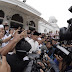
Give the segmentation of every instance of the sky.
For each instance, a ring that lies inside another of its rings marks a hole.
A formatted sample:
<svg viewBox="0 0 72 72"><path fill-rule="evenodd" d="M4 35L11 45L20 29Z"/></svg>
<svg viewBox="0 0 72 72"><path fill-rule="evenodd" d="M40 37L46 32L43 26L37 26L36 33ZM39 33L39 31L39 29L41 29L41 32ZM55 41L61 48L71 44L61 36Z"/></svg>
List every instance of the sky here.
<svg viewBox="0 0 72 72"><path fill-rule="evenodd" d="M50 16L55 16L55 18L59 21L57 23L60 28L63 27L67 27L68 25L67 20L71 18L72 18L72 13L67 10L71 7L69 6L72 6L72 0L27 0L26 3L27 4L36 9L37 10L42 14L41 17L47 21L48 21ZM24 0L19 0L22 1Z"/></svg>

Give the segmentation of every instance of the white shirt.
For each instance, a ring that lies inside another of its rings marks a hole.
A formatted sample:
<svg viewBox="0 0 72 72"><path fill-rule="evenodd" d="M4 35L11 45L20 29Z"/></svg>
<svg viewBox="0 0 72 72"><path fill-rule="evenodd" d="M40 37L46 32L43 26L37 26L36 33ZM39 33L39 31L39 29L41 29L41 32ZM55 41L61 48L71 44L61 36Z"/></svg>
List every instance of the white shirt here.
<svg viewBox="0 0 72 72"><path fill-rule="evenodd" d="M41 51L42 44L41 43L38 47L38 51Z"/></svg>
<svg viewBox="0 0 72 72"><path fill-rule="evenodd" d="M34 50L34 52L38 50L39 48L39 43L38 42L33 40L34 39L32 39L28 41L31 45L32 48L31 48L29 52L32 53Z"/></svg>
<svg viewBox="0 0 72 72"><path fill-rule="evenodd" d="M41 43L39 46L39 49L42 45Z"/></svg>
<svg viewBox="0 0 72 72"><path fill-rule="evenodd" d="M9 33L9 30L6 30L7 33Z"/></svg>
<svg viewBox="0 0 72 72"><path fill-rule="evenodd" d="M28 41L31 39L28 37L26 37L25 40Z"/></svg>
<svg viewBox="0 0 72 72"><path fill-rule="evenodd" d="M3 40L11 36L11 34L9 34L9 36L6 35L2 38ZM2 47L6 46L9 42L8 40L8 42L2 43Z"/></svg>
<svg viewBox="0 0 72 72"><path fill-rule="evenodd" d="M58 34L54 34L56 35L56 39L59 39L59 33L56 33Z"/></svg>
<svg viewBox="0 0 72 72"><path fill-rule="evenodd" d="M38 40L42 40L39 36Z"/></svg>

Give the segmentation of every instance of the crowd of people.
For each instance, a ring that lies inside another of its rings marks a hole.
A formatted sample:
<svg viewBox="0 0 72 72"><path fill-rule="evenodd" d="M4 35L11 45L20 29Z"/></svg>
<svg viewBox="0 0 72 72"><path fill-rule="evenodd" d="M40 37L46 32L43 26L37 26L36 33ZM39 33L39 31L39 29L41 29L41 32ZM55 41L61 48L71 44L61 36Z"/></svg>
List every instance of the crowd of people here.
<svg viewBox="0 0 72 72"><path fill-rule="evenodd" d="M67 56L54 46L57 45L59 42L59 33L57 30L56 33L52 33L52 31L50 31L50 32L46 34L42 33L38 33L36 30L30 31L32 30L25 30L25 29L20 27L16 28L9 28L9 25L8 24L2 25L1 23L0 28L0 72L26 72L25 70L27 70L26 69L31 61L31 59L29 58L27 53L32 54L40 55L40 61L37 62L37 65L41 66L37 69L40 71L39 72L68 72L72 72L72 62L70 58L70 57ZM67 49L71 52L72 52L72 46L70 43L69 45L62 43L61 46ZM31 70L31 72L38 72L36 71L32 71L34 69L31 69ZM28 72L30 72L30 71L28 68L29 71L27 71ZM65 55L62 55L63 54Z"/></svg>

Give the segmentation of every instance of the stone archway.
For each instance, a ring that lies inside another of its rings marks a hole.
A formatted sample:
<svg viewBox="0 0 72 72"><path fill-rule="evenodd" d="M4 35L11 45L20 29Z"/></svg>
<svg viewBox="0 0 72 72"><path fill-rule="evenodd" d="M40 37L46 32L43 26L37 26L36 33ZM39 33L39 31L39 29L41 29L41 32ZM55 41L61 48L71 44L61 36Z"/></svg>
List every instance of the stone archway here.
<svg viewBox="0 0 72 72"><path fill-rule="evenodd" d="M22 29L23 25L23 18L24 17L20 16L20 14L14 14L11 19L10 26L10 27L14 28L12 27L17 28L20 26Z"/></svg>
<svg viewBox="0 0 72 72"><path fill-rule="evenodd" d="M0 10L0 24L4 23L3 22L3 20L5 15L4 11Z"/></svg>
<svg viewBox="0 0 72 72"><path fill-rule="evenodd" d="M32 30L36 30L35 22L34 21L30 21L29 24L29 30L34 31Z"/></svg>

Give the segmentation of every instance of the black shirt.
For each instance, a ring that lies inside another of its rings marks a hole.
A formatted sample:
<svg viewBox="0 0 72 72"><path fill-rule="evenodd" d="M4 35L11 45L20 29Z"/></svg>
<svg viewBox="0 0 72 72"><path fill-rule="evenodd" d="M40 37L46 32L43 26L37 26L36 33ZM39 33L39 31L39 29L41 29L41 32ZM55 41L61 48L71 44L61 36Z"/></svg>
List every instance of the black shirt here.
<svg viewBox="0 0 72 72"><path fill-rule="evenodd" d="M29 62L28 60L26 61L20 60L16 54L10 55L9 54L5 57L7 57L7 61L11 68L11 72L23 72L24 68L25 69Z"/></svg>

